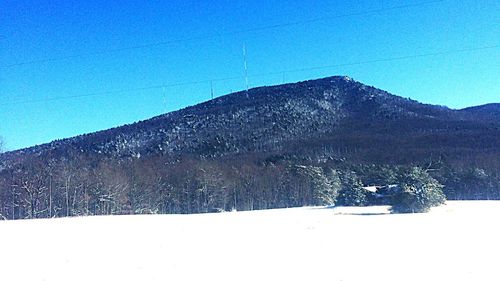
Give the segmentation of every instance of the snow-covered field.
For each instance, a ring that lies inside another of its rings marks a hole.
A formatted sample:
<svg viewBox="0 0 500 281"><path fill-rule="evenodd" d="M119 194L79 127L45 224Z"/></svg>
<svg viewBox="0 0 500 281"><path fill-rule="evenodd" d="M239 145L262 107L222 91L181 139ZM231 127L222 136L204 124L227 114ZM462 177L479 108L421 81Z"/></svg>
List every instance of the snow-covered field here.
<svg viewBox="0 0 500 281"><path fill-rule="evenodd" d="M426 214L392 215L383 207L351 208L326 208L310 207L259 211L196 215L161 215L94 217L20 221L0 221L0 280L10 281L61 280L135 280L331 280L500 280L500 201L464 201L451 202Z"/></svg>

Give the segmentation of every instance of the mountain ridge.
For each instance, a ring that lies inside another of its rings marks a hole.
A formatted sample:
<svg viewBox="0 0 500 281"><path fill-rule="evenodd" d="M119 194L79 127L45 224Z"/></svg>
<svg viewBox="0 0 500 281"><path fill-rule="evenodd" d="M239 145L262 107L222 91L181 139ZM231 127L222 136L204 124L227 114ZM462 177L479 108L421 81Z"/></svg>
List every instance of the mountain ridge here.
<svg viewBox="0 0 500 281"><path fill-rule="evenodd" d="M484 112L484 107L496 106L497 108L499 104L490 104L455 110L442 106L437 106L429 104L424 104L408 99L396 96L374 87L365 85L346 76L334 76L324 78L272 86L264 86L250 89L248 91L240 91L216 98L212 100L144 120L107 129L67 138L13 151L6 152L7 155L19 153L24 154L46 149L52 149L59 146L80 141L86 138L97 138L101 135L111 134L115 133L120 134L125 129L135 129L145 124L149 123L159 127L157 123L161 122L172 123L172 119L188 119L194 115L198 115L220 113L220 107L230 111L236 108L247 108L253 106L258 106L260 101L272 99L276 100L298 98L309 98L307 97L295 97L287 93L301 87L311 91L314 86L321 91L328 89L328 83L333 83L338 84L337 90L342 86L347 87L351 86L349 90L358 90L353 94L359 94L359 90L367 91L372 95L368 97L359 97L362 99L375 100L380 103L380 99L387 101L389 99L400 99L399 102L407 102L413 106L415 110L423 110L422 117L444 117L456 112L462 112L466 114L454 117L457 119L472 119L472 115L481 117ZM327 109L332 105L327 102L323 102L318 99L318 106ZM362 110L356 107L355 101L349 105L354 107L351 113ZM395 108L385 107L386 113L395 113ZM487 116L483 118L491 122L491 114L487 112ZM415 114L415 112L410 111L405 114ZM323 94L333 94L324 92Z"/></svg>
<svg viewBox="0 0 500 281"><path fill-rule="evenodd" d="M461 112L468 114L474 118L492 122L498 122L500 119L500 103L490 103L481 105L476 106L468 107L458 110Z"/></svg>

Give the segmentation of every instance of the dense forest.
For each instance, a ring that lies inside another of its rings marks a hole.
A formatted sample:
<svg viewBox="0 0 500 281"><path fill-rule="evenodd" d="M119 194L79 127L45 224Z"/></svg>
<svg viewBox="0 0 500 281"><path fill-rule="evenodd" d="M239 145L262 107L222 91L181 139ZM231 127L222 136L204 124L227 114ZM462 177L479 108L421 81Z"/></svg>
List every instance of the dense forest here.
<svg viewBox="0 0 500 281"><path fill-rule="evenodd" d="M396 96L345 77L337 76L291 84L257 88L224 96L204 103L133 124L24 149L0 154L0 217L6 219L119 214L165 213L195 213L338 204L353 194L363 194L362 186L402 185L405 176L414 172L424 180L436 182L448 199L500 199L500 104L495 104L458 110L424 104ZM371 200L369 196L365 200L357 201L361 206Z"/></svg>

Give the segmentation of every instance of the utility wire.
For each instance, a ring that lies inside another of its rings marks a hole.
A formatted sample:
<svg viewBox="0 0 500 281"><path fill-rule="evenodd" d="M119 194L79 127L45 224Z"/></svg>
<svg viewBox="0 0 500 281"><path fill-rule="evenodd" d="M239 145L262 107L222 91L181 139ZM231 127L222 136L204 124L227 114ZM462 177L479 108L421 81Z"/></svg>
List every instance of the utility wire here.
<svg viewBox="0 0 500 281"><path fill-rule="evenodd" d="M247 77L258 77L282 74L301 72L325 69L348 66L352 66L376 63L419 58L452 54L459 53L479 51L499 48L500 45L494 45L492 46L486 46L471 48L467 48L426 53L403 56L385 58L338 64L327 65L293 69L249 75ZM20 101L16 101L0 103L0 106L43 102L47 102L85 97L110 95L115 94L122 94L132 92L143 91L157 89L163 89L173 87L192 85L234 80L245 79L245 76L231 76L219 78L174 83L148 86L119 90L103 91L86 94L72 95L38 99Z"/></svg>
<svg viewBox="0 0 500 281"><path fill-rule="evenodd" d="M352 66L375 63L395 61L426 57L444 55L459 53L478 51L498 48L500 45L494 45L492 46L486 46L480 47L459 49L419 54L377 59L346 63L328 65L311 67L294 69L282 71L264 73L252 75L248 77L256 77L274 75L290 73L317 70L339 67Z"/></svg>
<svg viewBox="0 0 500 281"><path fill-rule="evenodd" d="M379 14L379 13L416 7L443 2L447 0L435 0L431 1L427 1L390 7L350 13L314 18L298 21L294 21L278 24L269 25L232 31L228 32L208 35L204 35L187 38L155 42L151 43L105 50L101 50L93 52L72 55L37 59L9 64L0 65L1 68L7 68L31 64L53 62L100 55L126 51L150 48L184 42L204 40L213 38L217 38L221 36L227 36L253 32L256 32L293 26L309 24L324 21L341 18Z"/></svg>

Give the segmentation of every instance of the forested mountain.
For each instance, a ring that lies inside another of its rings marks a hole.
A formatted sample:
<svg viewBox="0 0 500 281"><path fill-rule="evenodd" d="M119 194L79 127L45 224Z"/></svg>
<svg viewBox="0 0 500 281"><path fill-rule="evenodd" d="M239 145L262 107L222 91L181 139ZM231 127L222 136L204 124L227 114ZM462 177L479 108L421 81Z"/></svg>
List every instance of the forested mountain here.
<svg viewBox="0 0 500 281"><path fill-rule="evenodd" d="M391 184L395 174L411 166L420 166L442 183L449 198L499 198L500 144L499 103L457 110L441 106L429 105L406 99L355 81L348 77L335 76L322 79L269 87L261 87L227 95L193 106L133 124L6 153L0 155L0 214L6 218L157 212L162 213L186 213L236 209L255 209L333 203L338 191L347 185Z"/></svg>
<svg viewBox="0 0 500 281"><path fill-rule="evenodd" d="M465 108L459 111L463 112L472 118L484 120L495 122L500 122L500 103L490 103L492 104L488 104L477 106Z"/></svg>

